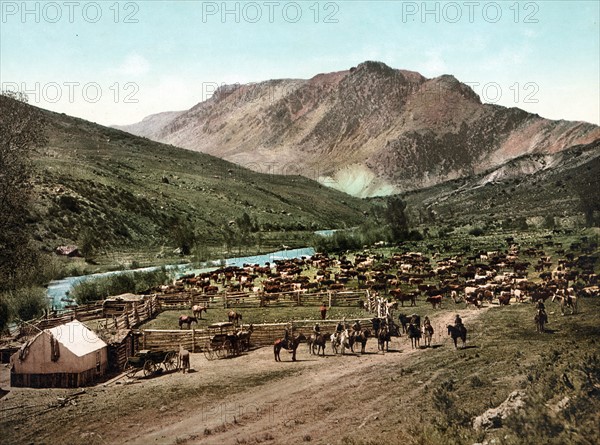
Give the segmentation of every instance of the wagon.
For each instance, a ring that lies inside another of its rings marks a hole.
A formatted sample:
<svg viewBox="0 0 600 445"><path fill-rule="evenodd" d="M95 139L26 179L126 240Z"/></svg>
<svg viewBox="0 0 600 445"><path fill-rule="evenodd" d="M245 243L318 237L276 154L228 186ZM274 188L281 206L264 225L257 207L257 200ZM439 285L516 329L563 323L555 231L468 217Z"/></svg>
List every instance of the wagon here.
<svg viewBox="0 0 600 445"><path fill-rule="evenodd" d="M124 367L124 371L128 377L133 377L138 371L142 370L145 377L146 376L151 375L159 369L161 364L163 365L166 371L171 371L178 368L178 355L176 351L162 351L140 350L134 356L128 357L127 361Z"/></svg>
<svg viewBox="0 0 600 445"><path fill-rule="evenodd" d="M208 360L212 360L218 358L230 357L239 355L243 351L249 349L249 338L252 330L239 333L231 333L223 332L224 329L233 327L233 323L229 322L222 322L213 324L208 326L209 334L213 330L214 334L210 336L209 341L203 346L203 352Z"/></svg>

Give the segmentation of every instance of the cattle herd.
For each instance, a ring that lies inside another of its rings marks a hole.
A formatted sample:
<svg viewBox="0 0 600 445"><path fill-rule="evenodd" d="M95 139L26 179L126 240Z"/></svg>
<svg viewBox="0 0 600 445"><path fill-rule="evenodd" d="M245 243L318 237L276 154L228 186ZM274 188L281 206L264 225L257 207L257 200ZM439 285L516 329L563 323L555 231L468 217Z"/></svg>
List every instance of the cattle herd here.
<svg viewBox="0 0 600 445"><path fill-rule="evenodd" d="M582 249L581 243L573 243L566 249L550 240L525 247L521 246L512 239L506 239L506 248L492 251L481 251L444 256L438 252L427 255L420 252L395 252L387 250L385 254L374 252L347 253L336 256L318 253L311 257L276 261L261 266L248 264L243 267L223 267L211 272L184 276L169 288L184 290L192 289L207 295L214 295L224 292L244 292L259 296L262 305L283 292L307 293L326 290L331 292L349 289L367 289L369 297L362 303L366 309L381 316L387 315L390 309L408 305L413 306L423 300L435 309L463 303L467 307L480 308L485 304L507 305L513 303L545 301L549 298L559 303L563 313L570 308L572 313L577 310L576 299L582 296L598 296L598 279L595 269L597 257ZM555 259L545 251L550 246Z"/></svg>

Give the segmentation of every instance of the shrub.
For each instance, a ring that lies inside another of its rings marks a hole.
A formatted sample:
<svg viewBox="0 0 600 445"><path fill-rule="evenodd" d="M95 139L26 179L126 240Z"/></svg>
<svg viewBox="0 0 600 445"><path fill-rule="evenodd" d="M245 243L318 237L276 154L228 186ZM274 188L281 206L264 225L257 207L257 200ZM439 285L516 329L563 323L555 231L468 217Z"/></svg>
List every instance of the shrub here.
<svg viewBox="0 0 600 445"><path fill-rule="evenodd" d="M83 280L75 285L71 293L78 304L86 304L95 301L104 299L108 297L125 293L141 293L146 291L153 287L169 282L171 278L165 267L150 271L126 272L98 278Z"/></svg>
<svg viewBox="0 0 600 445"><path fill-rule="evenodd" d="M468 233L473 236L480 236L484 235L484 231L482 228L478 227L473 227Z"/></svg>
<svg viewBox="0 0 600 445"><path fill-rule="evenodd" d="M45 296L45 289L37 287L31 287L27 288L22 288L6 293L4 298L6 298L7 304L9 311L9 319L30 320L39 317L48 306Z"/></svg>

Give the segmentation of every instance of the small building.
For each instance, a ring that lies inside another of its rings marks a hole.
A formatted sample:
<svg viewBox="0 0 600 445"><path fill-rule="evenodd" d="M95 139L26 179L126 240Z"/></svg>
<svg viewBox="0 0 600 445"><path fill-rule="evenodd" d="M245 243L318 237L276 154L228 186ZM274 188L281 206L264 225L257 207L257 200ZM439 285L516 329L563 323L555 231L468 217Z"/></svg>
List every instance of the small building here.
<svg viewBox="0 0 600 445"><path fill-rule="evenodd" d="M81 257L78 246L74 245L68 245L64 246L58 246L55 251L58 255L70 257Z"/></svg>
<svg viewBox="0 0 600 445"><path fill-rule="evenodd" d="M107 344L92 331L76 319L65 324L49 329L43 330L11 356L10 362L11 370L11 386L40 388L45 387L78 387L92 384L100 377L106 373L108 366L108 351Z"/></svg>

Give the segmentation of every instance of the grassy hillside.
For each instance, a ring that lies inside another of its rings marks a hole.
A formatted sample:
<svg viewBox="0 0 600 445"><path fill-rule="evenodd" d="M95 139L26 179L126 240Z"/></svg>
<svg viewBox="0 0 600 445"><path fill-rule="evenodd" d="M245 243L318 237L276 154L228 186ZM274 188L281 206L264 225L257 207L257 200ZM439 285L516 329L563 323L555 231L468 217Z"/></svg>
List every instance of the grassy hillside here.
<svg viewBox="0 0 600 445"><path fill-rule="evenodd" d="M49 144L42 152L36 154L35 192L37 196L35 210L27 222L34 225L37 240L44 249L52 250L58 245L73 243L89 248L101 260L118 252L139 252L137 258L162 251L167 255L187 237L194 233L198 245L230 248L237 253L239 249L255 252L257 248L277 248L284 244L302 244L313 230L351 226L360 223L370 210L367 203L298 176L282 176L259 174L214 157L154 142L114 129L104 127L79 119L47 112ZM245 212L249 217L242 221Z"/></svg>
<svg viewBox="0 0 600 445"><path fill-rule="evenodd" d="M426 226L444 226L450 229L458 227L478 227L486 229L490 232L496 229L522 230L528 227L559 228L571 228L585 226L598 226L600 222L600 203L597 192L600 186L600 140L592 144L576 147L554 155L528 155L509 162L500 168L465 179L447 182L438 186L409 193L404 196L408 203L412 222ZM537 171L534 163L543 167Z"/></svg>

